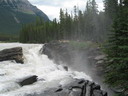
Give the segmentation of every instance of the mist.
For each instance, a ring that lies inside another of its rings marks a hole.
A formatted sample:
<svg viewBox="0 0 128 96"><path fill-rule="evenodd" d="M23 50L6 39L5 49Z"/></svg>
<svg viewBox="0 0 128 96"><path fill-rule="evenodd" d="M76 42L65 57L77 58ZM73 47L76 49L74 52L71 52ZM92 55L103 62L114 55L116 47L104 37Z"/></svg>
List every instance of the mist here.
<svg viewBox="0 0 128 96"><path fill-rule="evenodd" d="M74 59L72 60L74 60L72 64L68 64L66 65L70 67L68 68L72 68L71 69L76 71L83 72L90 76L92 80L93 81L100 85L101 85L101 87L102 89L107 91L108 92L108 96L110 96L114 95L114 93L109 87L109 86L104 83L104 78L101 74L100 76L97 71L99 71L97 67L96 66L96 61L93 59L95 58L89 59L90 58L88 54L89 54L88 51L89 53L89 49L87 50L80 51L79 49L79 51L77 50L73 56ZM95 54L93 54L91 55L95 57Z"/></svg>

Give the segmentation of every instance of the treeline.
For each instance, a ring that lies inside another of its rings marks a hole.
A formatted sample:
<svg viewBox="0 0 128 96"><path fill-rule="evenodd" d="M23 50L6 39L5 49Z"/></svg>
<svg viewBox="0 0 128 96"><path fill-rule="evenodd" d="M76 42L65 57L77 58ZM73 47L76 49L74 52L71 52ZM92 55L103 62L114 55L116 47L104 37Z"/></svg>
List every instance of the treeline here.
<svg viewBox="0 0 128 96"><path fill-rule="evenodd" d="M36 22L36 23L31 24L27 25L23 25L22 29L20 33L20 42L26 43L27 42L35 42L42 43L47 42L53 40L79 40L86 41L101 42L105 41L107 38L108 31L109 29L109 25L111 25L111 22L107 22L109 21L107 20L111 21L106 14L106 12L99 12L98 10L98 6L95 1L96 0L88 0L88 1L86 5L85 11L83 11L79 10L78 6L74 6L74 11L70 13L69 14L66 8L66 10L60 9L60 18L58 22L55 18L53 21L48 22L44 22L42 19L38 18Z"/></svg>
<svg viewBox="0 0 128 96"><path fill-rule="evenodd" d="M19 38L17 35L7 34L9 35L0 33L0 41L3 42L17 42Z"/></svg>

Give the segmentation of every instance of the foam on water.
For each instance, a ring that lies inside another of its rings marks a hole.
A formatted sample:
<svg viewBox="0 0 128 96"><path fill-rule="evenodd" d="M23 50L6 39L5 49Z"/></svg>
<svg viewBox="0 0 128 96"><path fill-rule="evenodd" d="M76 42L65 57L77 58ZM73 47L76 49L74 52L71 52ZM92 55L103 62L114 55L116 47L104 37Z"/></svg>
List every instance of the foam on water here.
<svg viewBox="0 0 128 96"><path fill-rule="evenodd" d="M25 96L25 94L39 93L46 89L50 87L56 87L60 85L58 84L64 84L69 81L70 81L71 78L83 78L88 80L92 80L91 79L89 76L82 72L73 71L69 69L69 71L67 71L62 67L64 66L58 65L56 64L45 55L44 54L40 54L39 51L42 47L44 45L38 44L29 44L11 43L1 43L0 46L0 50L7 48L17 47L21 46L23 49L24 56L25 60L25 64L17 64L16 62L8 61L0 62L0 96ZM23 86L24 87L19 86L17 82L21 79L27 76L31 76L29 75L37 75L38 77L38 82L35 83L31 85Z"/></svg>

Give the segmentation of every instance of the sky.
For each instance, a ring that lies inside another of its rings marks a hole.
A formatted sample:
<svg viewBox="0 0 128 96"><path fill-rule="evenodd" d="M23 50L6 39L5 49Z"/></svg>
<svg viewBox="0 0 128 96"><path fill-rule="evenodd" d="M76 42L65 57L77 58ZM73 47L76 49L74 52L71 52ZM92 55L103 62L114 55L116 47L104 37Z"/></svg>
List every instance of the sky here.
<svg viewBox="0 0 128 96"><path fill-rule="evenodd" d="M68 13L69 12L73 11L73 7L76 5L77 6L78 5L80 10L84 10L86 5L87 0L29 0L32 4L36 6L41 10L48 16L50 20L53 20L55 18L59 19L59 14L60 8L64 9L64 10L68 9ZM102 11L103 9L103 4L102 0L96 0L96 1L98 5L98 9Z"/></svg>

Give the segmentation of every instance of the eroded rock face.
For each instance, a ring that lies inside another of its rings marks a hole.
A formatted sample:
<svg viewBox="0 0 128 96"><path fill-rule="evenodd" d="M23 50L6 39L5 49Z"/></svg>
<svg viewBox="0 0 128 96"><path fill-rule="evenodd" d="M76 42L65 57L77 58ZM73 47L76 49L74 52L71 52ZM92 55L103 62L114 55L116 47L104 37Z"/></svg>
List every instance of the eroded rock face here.
<svg viewBox="0 0 128 96"><path fill-rule="evenodd" d="M72 61L73 57L73 56L71 48L68 43L62 43L55 41L56 42L52 42L45 44L41 50L41 53L45 54L51 59L52 59L58 63L59 63L59 61L66 63L71 64L73 60Z"/></svg>
<svg viewBox="0 0 128 96"><path fill-rule="evenodd" d="M1 51L0 52L0 61L14 60L18 63L24 63L23 58L23 54L22 47L14 47L16 48L5 49Z"/></svg>

